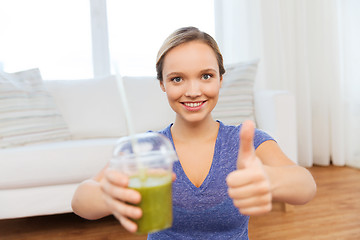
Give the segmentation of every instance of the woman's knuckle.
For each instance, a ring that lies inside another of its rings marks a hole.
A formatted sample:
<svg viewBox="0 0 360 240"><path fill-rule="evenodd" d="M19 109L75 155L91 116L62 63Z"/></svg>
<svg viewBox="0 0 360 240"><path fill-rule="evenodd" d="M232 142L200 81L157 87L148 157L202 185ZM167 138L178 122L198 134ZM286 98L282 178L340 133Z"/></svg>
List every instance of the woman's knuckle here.
<svg viewBox="0 0 360 240"><path fill-rule="evenodd" d="M260 193L265 194L269 193L270 191L270 187L268 183L264 181L259 184L259 189Z"/></svg>
<svg viewBox="0 0 360 240"><path fill-rule="evenodd" d="M265 211L268 212L270 212L272 209L272 204L267 204L265 207Z"/></svg>
<svg viewBox="0 0 360 240"><path fill-rule="evenodd" d="M228 188L228 194L232 199L234 196L234 190L232 188Z"/></svg>
<svg viewBox="0 0 360 240"><path fill-rule="evenodd" d="M233 203L235 207L240 208L241 207L241 203L240 200L233 200Z"/></svg>
<svg viewBox="0 0 360 240"><path fill-rule="evenodd" d="M133 209L129 206L125 206L124 209L124 214L128 217L132 217L133 215Z"/></svg>
<svg viewBox="0 0 360 240"><path fill-rule="evenodd" d="M126 211L127 211L123 203L124 202L118 201L117 200L117 204L116 209L117 213L123 216L125 215L126 217L127 213Z"/></svg>

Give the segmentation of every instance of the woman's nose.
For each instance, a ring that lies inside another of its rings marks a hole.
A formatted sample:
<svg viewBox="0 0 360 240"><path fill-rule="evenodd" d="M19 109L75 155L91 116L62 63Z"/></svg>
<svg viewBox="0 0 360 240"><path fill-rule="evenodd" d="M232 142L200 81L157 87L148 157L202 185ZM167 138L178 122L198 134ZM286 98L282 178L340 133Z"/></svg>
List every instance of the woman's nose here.
<svg viewBox="0 0 360 240"><path fill-rule="evenodd" d="M201 89L199 81L195 80L190 80L187 85L186 87L185 96L187 97L194 98L202 95L201 90Z"/></svg>

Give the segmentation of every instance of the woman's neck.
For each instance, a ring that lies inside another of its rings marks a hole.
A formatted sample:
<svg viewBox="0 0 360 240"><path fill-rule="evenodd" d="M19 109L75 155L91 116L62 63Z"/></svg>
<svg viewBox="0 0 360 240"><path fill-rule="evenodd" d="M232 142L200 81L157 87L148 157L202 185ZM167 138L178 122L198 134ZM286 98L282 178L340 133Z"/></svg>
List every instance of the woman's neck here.
<svg viewBox="0 0 360 240"><path fill-rule="evenodd" d="M212 139L217 137L217 135L219 127L219 123L213 119L212 120L211 114L209 117L200 122L189 122L177 117L171 129L172 136L176 139L182 141L192 141Z"/></svg>

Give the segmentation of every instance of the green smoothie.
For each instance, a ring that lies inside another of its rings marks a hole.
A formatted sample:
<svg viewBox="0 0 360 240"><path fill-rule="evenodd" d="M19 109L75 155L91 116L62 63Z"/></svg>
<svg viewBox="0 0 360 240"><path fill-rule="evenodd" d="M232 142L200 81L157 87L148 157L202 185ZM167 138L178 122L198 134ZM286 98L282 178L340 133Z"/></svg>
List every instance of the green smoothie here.
<svg viewBox="0 0 360 240"><path fill-rule="evenodd" d="M138 205L142 210L143 214L141 218L137 220L133 220L137 223L138 227L137 233L144 234L159 231L171 227L172 223L172 184L171 173L164 175L152 175L140 178L139 176L134 176L130 178L129 187L136 190L140 192L141 196L141 201Z"/></svg>

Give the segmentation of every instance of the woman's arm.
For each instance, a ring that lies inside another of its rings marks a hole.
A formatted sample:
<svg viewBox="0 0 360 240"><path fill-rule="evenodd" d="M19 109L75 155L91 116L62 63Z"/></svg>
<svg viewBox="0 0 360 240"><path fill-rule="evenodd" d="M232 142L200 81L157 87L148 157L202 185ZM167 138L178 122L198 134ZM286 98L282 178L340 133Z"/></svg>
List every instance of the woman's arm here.
<svg viewBox="0 0 360 240"><path fill-rule="evenodd" d="M241 213L247 215L257 215L266 213L270 211L272 207L272 201L275 200L285 202L292 204L303 204L309 201L314 197L316 190L316 184L311 174L304 168L298 166L285 156L275 141L264 141L255 151L253 142L254 136L254 124L250 120L243 123L240 134L240 140L239 153L237 163L237 169L229 174L226 180L229 188L228 191L229 195L233 200L234 205L238 208Z"/></svg>
<svg viewBox="0 0 360 240"><path fill-rule="evenodd" d="M101 187L100 182L103 178L105 169L104 169L99 173L93 179L86 180L81 183L76 190L72 200L72 208L75 213L80 216L87 219L92 220L98 219L107 216L111 214L106 204Z"/></svg>
<svg viewBox="0 0 360 240"><path fill-rule="evenodd" d="M257 148L255 152L257 157L259 157L263 164L270 181L272 200L284 202L291 204L304 204L311 200L315 196L316 190L316 184L312 176L308 170L302 167L297 165L285 156L276 142L272 141L266 141Z"/></svg>
<svg viewBox="0 0 360 240"><path fill-rule="evenodd" d="M141 200L141 196L139 192L128 188L128 177L113 169L110 169L106 167L97 176L92 179L82 182L77 189L72 200L72 207L74 212L81 217L92 220L101 218L112 214L117 218L124 228L131 232L135 232L137 229L137 225L129 218L138 219L142 216L142 212L140 208L129 204L138 204Z"/></svg>

